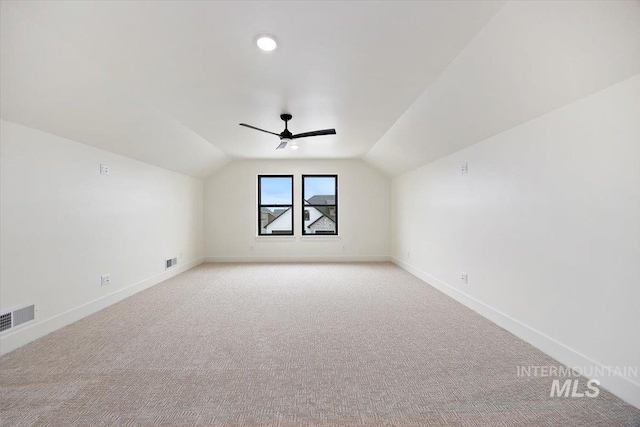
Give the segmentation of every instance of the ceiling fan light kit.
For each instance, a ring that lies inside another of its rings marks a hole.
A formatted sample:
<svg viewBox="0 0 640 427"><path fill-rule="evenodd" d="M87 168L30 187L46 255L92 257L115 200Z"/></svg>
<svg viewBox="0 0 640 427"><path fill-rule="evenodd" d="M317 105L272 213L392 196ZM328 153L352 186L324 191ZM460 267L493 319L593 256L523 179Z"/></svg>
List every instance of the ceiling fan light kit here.
<svg viewBox="0 0 640 427"><path fill-rule="evenodd" d="M335 135L336 133L335 129L327 129L296 134L292 134L288 129L288 121L292 120L292 115L286 113L279 116L285 123L285 130L279 134L252 126L241 122L239 125L256 130L274 135L280 137L280 143L276 149L283 149L290 143L291 149L296 150L300 147L295 139L317 136L330 135Z"/></svg>

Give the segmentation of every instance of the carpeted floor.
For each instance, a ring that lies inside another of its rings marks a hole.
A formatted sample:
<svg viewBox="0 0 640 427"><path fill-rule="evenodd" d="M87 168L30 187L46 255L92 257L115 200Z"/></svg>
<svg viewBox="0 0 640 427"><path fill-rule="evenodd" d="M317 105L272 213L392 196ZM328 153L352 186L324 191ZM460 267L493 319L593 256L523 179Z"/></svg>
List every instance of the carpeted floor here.
<svg viewBox="0 0 640 427"><path fill-rule="evenodd" d="M52 425L59 426L201 425L228 426L394 426L461 425L474 426L639 426L640 412L604 390L595 398L549 398L551 378L517 377L516 366L558 365L557 362L390 263L368 264L204 264L0 358L2 426Z"/></svg>

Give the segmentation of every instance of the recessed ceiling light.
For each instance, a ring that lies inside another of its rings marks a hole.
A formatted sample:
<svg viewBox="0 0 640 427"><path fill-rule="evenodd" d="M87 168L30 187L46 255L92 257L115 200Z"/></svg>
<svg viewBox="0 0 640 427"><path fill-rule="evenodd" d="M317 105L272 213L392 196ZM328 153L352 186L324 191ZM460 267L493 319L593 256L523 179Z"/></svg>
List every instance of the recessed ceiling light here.
<svg viewBox="0 0 640 427"><path fill-rule="evenodd" d="M256 39L256 43L259 48L264 51L269 52L275 50L277 47L277 43L276 39L272 36L268 35L261 35Z"/></svg>

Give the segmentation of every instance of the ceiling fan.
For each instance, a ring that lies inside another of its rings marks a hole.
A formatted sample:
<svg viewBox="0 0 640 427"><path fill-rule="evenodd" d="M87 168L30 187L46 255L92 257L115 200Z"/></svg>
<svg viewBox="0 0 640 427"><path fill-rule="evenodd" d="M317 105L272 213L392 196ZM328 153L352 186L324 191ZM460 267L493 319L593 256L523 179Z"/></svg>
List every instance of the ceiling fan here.
<svg viewBox="0 0 640 427"><path fill-rule="evenodd" d="M282 149L286 147L288 143L292 142L290 147L295 150L299 147L295 139L315 136L330 135L336 134L335 129L327 129L308 132L297 134L292 134L288 129L288 121L292 119L292 114L281 114L280 117L285 123L285 128L283 132L279 134L258 128L241 122L240 125L249 128L274 135L280 137L280 143L276 149Z"/></svg>

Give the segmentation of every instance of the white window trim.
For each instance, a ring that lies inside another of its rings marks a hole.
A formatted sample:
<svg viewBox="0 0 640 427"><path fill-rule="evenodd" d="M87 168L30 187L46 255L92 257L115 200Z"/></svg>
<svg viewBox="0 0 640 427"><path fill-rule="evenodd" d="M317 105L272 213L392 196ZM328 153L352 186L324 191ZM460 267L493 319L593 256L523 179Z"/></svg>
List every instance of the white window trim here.
<svg viewBox="0 0 640 427"><path fill-rule="evenodd" d="M341 236L339 235L320 235L322 234L315 235L311 235L307 234L307 235L300 236L300 240L303 241L324 241L341 240Z"/></svg>
<svg viewBox="0 0 640 427"><path fill-rule="evenodd" d="M274 234L276 235L269 235L255 236L255 241L264 241L268 242L272 241L274 242L293 241L297 240L297 236L284 235L280 235Z"/></svg>

